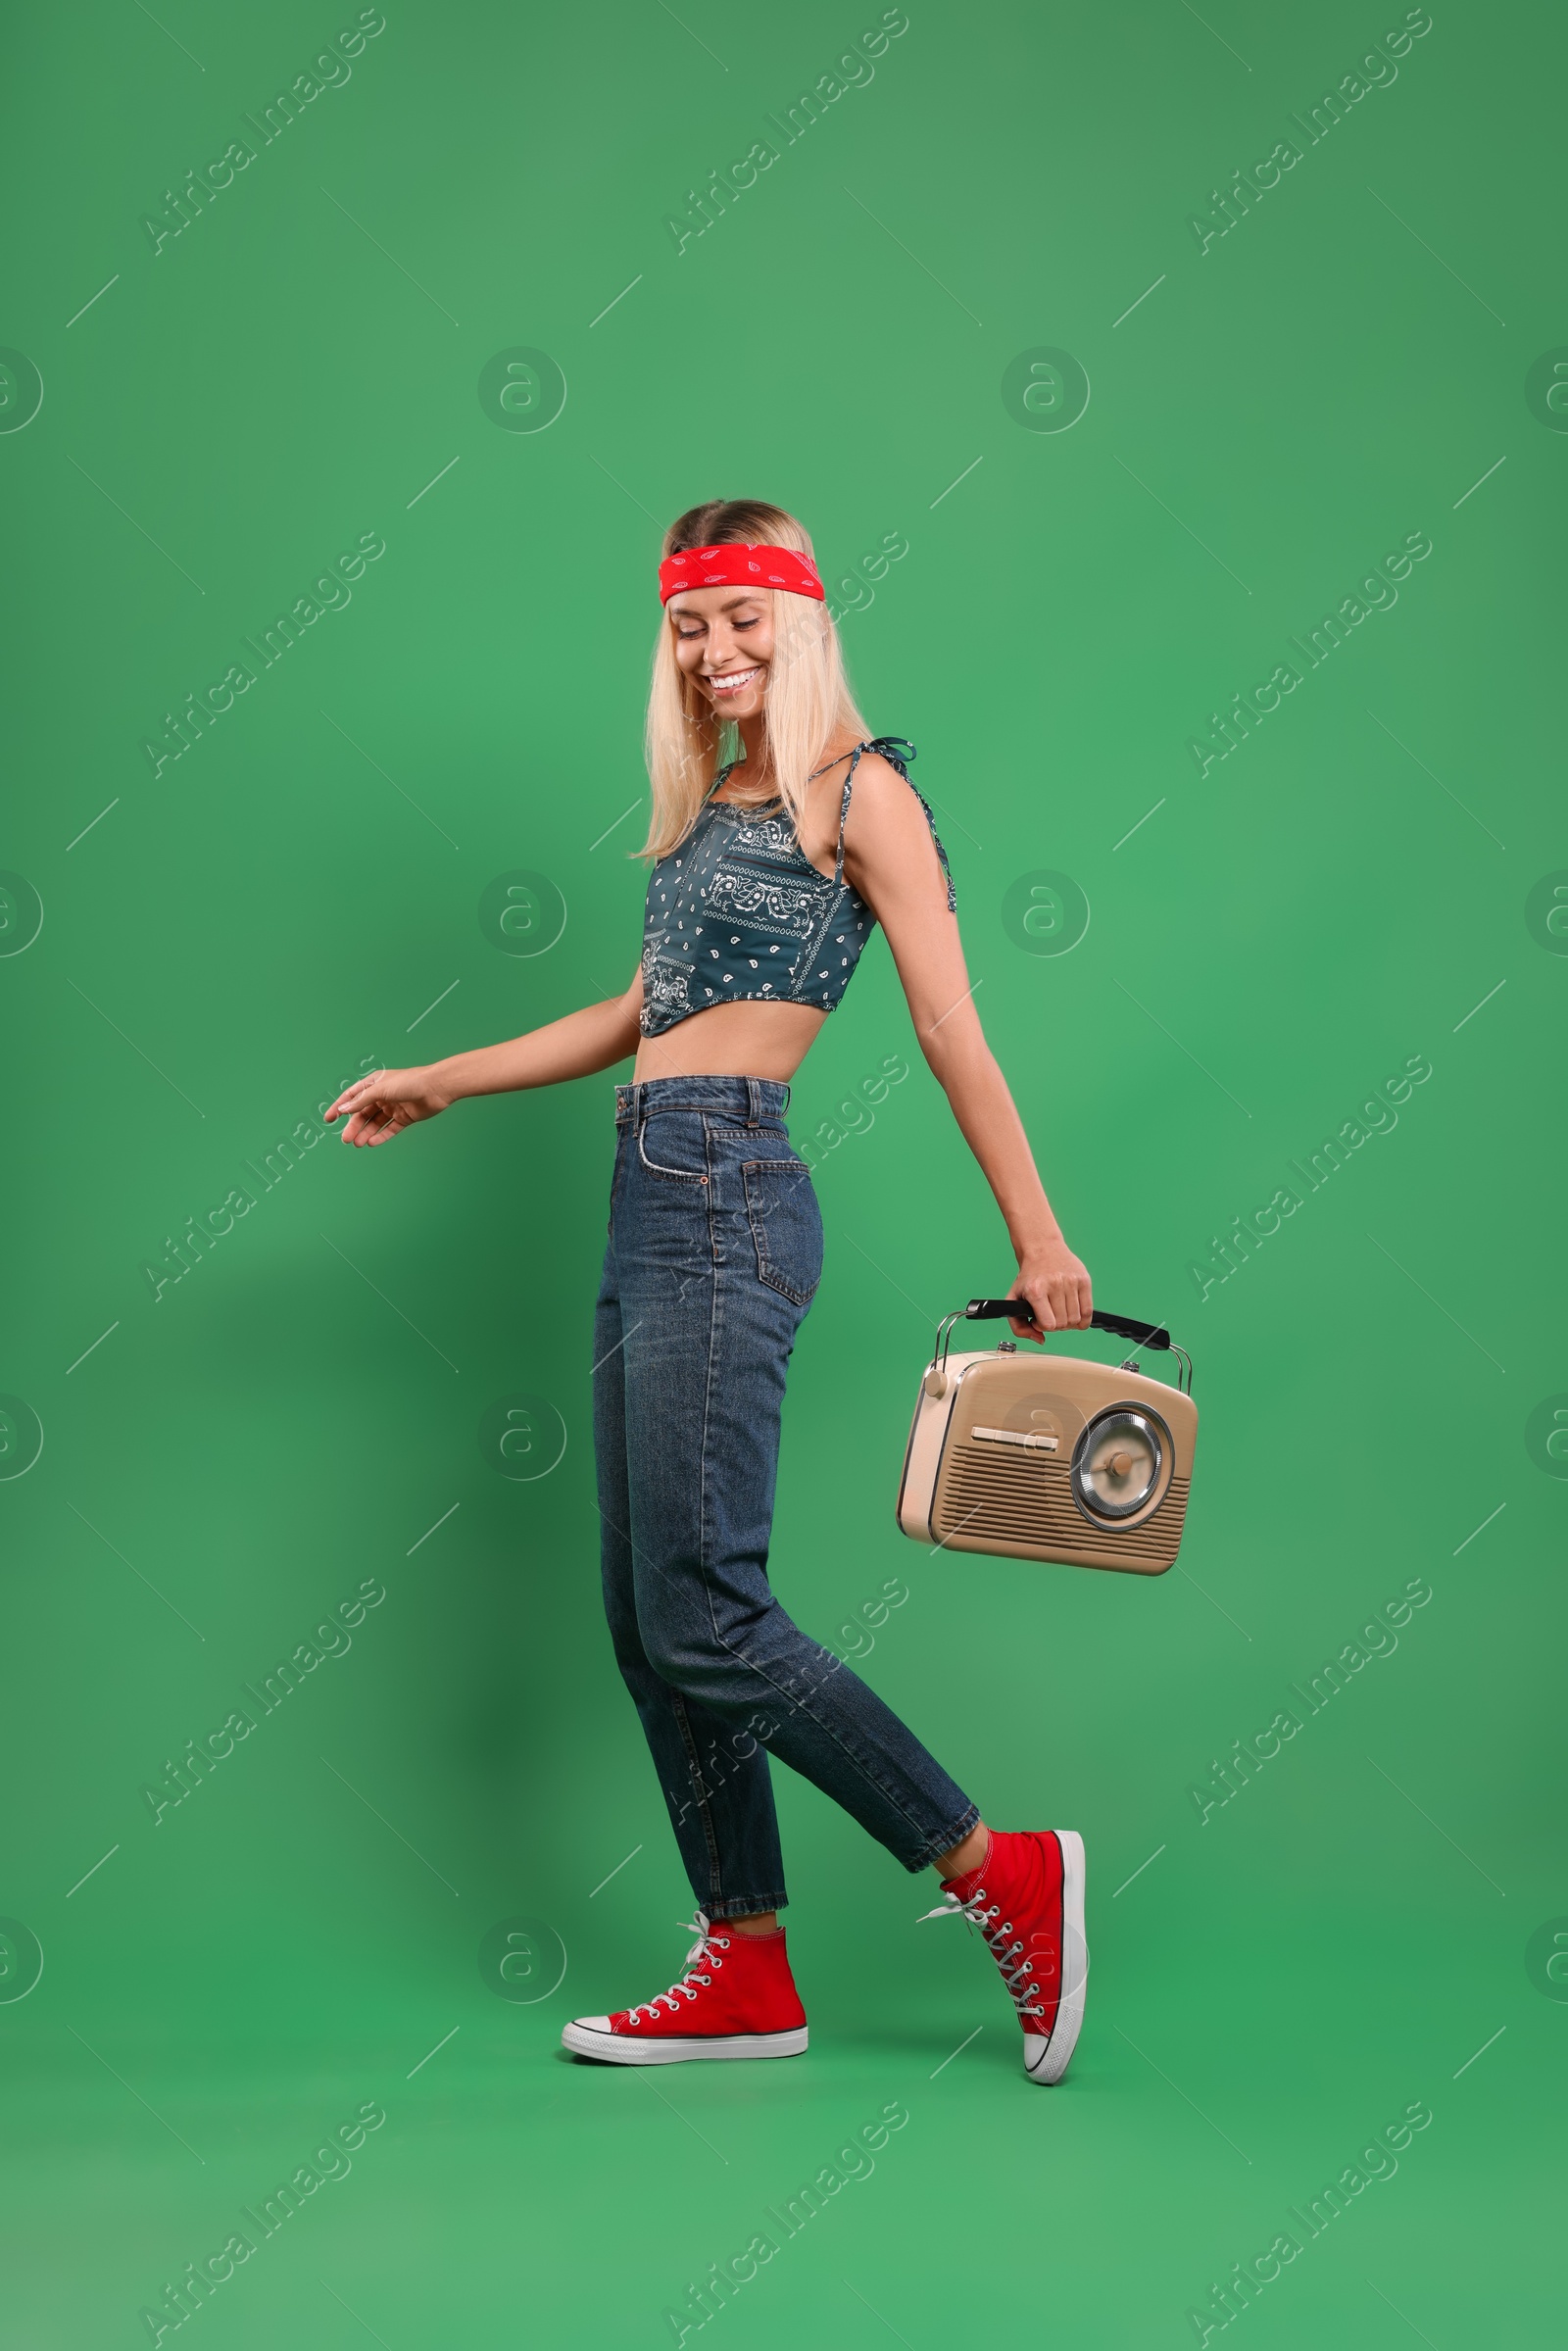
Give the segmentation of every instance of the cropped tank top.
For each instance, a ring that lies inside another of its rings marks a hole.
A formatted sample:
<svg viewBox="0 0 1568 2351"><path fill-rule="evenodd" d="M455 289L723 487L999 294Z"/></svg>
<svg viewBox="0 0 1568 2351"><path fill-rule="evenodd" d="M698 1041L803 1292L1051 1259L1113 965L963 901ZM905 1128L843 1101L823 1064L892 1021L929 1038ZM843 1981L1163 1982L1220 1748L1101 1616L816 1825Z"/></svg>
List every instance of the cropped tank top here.
<svg viewBox="0 0 1568 2351"><path fill-rule="evenodd" d="M844 834L856 766L867 751L884 757L906 780L916 747L903 738L868 739L853 751L843 792L834 873L825 875L803 853L782 801L745 808L714 799L736 762L722 768L689 832L652 870L645 908L641 1032L654 1036L719 1003L752 1000L803 1003L830 1012L841 1000L876 919L844 875ZM930 807L911 783L929 823L945 875L950 911L956 908L953 879Z"/></svg>

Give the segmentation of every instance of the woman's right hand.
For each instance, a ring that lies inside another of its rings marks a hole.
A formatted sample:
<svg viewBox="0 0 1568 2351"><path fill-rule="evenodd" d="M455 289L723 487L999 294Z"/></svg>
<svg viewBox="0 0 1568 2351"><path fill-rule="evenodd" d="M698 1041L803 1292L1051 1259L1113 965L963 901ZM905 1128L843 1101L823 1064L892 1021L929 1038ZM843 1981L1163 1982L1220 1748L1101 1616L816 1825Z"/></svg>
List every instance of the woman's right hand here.
<svg viewBox="0 0 1568 2351"><path fill-rule="evenodd" d="M381 1145L407 1127L439 1114L456 1098L440 1084L434 1065L407 1069L377 1071L350 1085L322 1114L326 1124L345 1114L347 1121L341 1135L342 1142L358 1147Z"/></svg>

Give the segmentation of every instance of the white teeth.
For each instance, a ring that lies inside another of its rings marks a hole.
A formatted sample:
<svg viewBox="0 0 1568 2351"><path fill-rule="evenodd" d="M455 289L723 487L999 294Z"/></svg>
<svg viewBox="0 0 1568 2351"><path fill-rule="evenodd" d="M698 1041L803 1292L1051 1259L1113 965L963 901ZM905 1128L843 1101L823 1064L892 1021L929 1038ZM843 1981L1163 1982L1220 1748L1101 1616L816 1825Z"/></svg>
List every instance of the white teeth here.
<svg viewBox="0 0 1568 2351"><path fill-rule="evenodd" d="M740 690L755 680L760 675L760 668L754 667L741 672L710 676L706 681L711 690L717 692L732 692Z"/></svg>

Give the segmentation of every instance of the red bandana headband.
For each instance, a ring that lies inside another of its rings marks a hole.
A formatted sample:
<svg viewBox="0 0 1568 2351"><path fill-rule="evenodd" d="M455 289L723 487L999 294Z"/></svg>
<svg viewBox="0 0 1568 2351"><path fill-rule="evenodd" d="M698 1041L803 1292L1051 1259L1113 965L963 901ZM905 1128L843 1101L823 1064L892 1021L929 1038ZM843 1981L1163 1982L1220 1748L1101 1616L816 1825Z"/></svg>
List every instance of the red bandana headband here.
<svg viewBox="0 0 1568 2351"><path fill-rule="evenodd" d="M827 594L810 560L789 549L768 545L725 544L684 552L661 563L659 573L662 604L682 590L716 585L776 588L822 602Z"/></svg>

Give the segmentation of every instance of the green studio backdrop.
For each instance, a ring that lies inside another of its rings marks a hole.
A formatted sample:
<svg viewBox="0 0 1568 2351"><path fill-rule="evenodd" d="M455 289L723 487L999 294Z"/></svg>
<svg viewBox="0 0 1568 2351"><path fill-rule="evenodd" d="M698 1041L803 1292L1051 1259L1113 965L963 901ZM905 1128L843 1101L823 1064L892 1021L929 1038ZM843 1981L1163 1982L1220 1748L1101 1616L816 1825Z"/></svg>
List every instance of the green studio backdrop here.
<svg viewBox="0 0 1568 2351"><path fill-rule="evenodd" d="M12 230L0 414L11 664L0 968L9 1053L3 1446L6 1827L0 1905L11 2340L63 2351L173 2337L229 2345L752 2342L1143 2344L1554 2340L1546 2248L1568 1936L1554 1757L1567 1414L1555 1064L1568 935L1556 674L1568 360L1558 223L1562 22L1545 7L961 9L812 0L781 12L277 4L246 15L172 0L17 19L4 153ZM910 736L952 857L978 1006L1102 1304L1168 1321L1196 1357L1202 1430L1182 1559L1158 1582L930 1552L893 1528L900 1448L938 1315L1011 1273L1003 1226L921 1061L883 942L800 1075L791 1119L815 1159L829 1259L792 1372L773 1565L790 1610L862 1671L1002 1824L1081 1827L1092 1860L1090 2021L1068 2084L1037 2097L984 1953L913 1921L933 1897L779 1769L810 2056L795 2066L596 2073L554 2054L561 2023L666 1984L690 1900L600 1618L589 1422L590 1314L609 1191L612 1077L467 1106L373 1156L338 1151L318 1111L349 1075L516 1033L625 985L637 954L647 792L638 749L663 523L710 494L774 498L808 521L872 727Z"/></svg>

